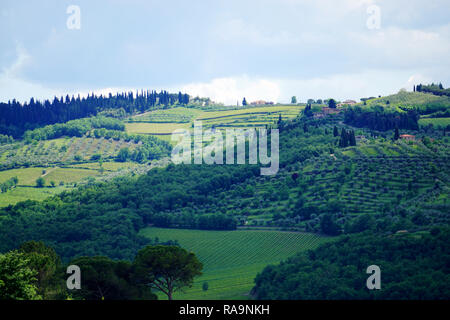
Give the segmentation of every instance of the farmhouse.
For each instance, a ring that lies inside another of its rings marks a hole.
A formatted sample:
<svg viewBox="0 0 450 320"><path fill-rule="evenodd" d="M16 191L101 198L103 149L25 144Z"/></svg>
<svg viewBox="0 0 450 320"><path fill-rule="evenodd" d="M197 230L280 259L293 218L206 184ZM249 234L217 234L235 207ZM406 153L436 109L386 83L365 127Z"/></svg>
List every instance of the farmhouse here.
<svg viewBox="0 0 450 320"><path fill-rule="evenodd" d="M262 100L258 100L251 102L250 105L273 105L273 102L269 101L269 102Z"/></svg>
<svg viewBox="0 0 450 320"><path fill-rule="evenodd" d="M325 114L321 113L314 113L313 116L314 119L318 119L326 117L325 116Z"/></svg>
<svg viewBox="0 0 450 320"><path fill-rule="evenodd" d="M415 140L415 136L413 135L405 134L403 134L399 136L400 138L405 140L408 141L413 141Z"/></svg>
<svg viewBox="0 0 450 320"><path fill-rule="evenodd" d="M342 110L340 109L325 107L322 108L322 113L327 115L330 114L336 114L341 112Z"/></svg>
<svg viewBox="0 0 450 320"><path fill-rule="evenodd" d="M358 142L366 140L366 137L363 135L356 135L355 138L356 141Z"/></svg>
<svg viewBox="0 0 450 320"><path fill-rule="evenodd" d="M353 100L346 100L340 103L336 105L339 107L341 107L345 105L355 105L357 102Z"/></svg>

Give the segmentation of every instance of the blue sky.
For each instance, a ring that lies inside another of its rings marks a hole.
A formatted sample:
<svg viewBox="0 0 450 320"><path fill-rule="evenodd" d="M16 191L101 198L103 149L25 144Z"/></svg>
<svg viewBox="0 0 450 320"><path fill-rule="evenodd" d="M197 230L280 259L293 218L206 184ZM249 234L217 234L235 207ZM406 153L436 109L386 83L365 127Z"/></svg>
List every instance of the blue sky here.
<svg viewBox="0 0 450 320"><path fill-rule="evenodd" d="M368 96L393 93L403 88L411 90L414 83L436 81L450 87L450 4L449 0L409 1L336 0L180 1L141 1L135 0L87 1L32 1L2 0L0 4L0 102L10 99L27 100L32 96L41 99L68 94L94 92L101 93L140 89L163 89L188 91L191 95L208 96L219 102L234 104L245 96L250 101L258 99L286 102L295 94L301 102L311 98L357 99ZM68 29L66 23L70 15L66 11L71 4L80 7L80 29ZM367 27L368 19L374 19L373 6L379 10L379 28Z"/></svg>

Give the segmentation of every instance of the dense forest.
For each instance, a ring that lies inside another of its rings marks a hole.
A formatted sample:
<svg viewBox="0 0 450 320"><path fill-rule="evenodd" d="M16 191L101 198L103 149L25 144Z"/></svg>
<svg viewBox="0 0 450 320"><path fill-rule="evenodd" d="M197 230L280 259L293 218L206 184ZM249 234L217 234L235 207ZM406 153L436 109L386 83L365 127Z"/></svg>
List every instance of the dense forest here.
<svg viewBox="0 0 450 320"><path fill-rule="evenodd" d="M216 190L227 189L231 186L259 173L258 166L235 166L231 167L217 166L178 166L170 165L166 168L152 170L147 174L137 178L129 177L118 179L111 183L105 183L87 186L71 192L66 192L42 202L28 201L0 209L0 253L10 250L29 240L42 240L51 245L64 260L83 255L105 255L115 259L131 259L140 247L146 244L146 239L137 234L140 229L150 223L162 225L180 223L182 227L208 229L235 229L236 223L228 218L211 215L194 216L190 219L176 220L165 220L161 213L191 204L203 204L208 202L208 194Z"/></svg>
<svg viewBox="0 0 450 320"><path fill-rule="evenodd" d="M373 299L447 299L450 295L450 228L433 228L430 233L385 235L385 234L363 233L351 236L342 236L338 241L325 244L315 250L291 258L277 266L268 266L256 277L253 292L256 299ZM379 265L381 272L382 290L366 290L366 268L372 264Z"/></svg>
<svg viewBox="0 0 450 320"><path fill-rule="evenodd" d="M135 93L131 92L123 93L119 93L115 95L109 94L108 96L89 94L85 97L78 96L55 98L51 101L47 100L43 102L31 98L29 102L20 103L15 100L9 101L6 103L0 103L0 134L9 135L15 137L20 137L27 130L50 124L61 123L76 119L94 116L100 113L107 113L113 110L122 110L122 115L154 109L175 104L185 105L189 103L189 95L180 93L176 94L165 91L158 92L149 90Z"/></svg>
<svg viewBox="0 0 450 320"><path fill-rule="evenodd" d="M346 110L344 114L344 123L357 127L365 127L379 131L387 131L395 128L404 129L417 130L418 126L419 114L414 110L409 110L406 112L394 112L389 110L385 110L383 107L363 108L358 106L354 107L351 107Z"/></svg>

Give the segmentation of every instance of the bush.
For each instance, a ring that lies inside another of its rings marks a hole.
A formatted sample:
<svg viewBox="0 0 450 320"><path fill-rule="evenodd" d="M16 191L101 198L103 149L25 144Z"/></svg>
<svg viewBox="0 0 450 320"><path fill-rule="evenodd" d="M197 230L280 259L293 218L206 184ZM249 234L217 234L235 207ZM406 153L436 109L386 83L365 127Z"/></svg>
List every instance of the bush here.
<svg viewBox="0 0 450 320"><path fill-rule="evenodd" d="M42 177L38 177L40 178L36 179L36 187L41 188L45 186L45 181Z"/></svg>

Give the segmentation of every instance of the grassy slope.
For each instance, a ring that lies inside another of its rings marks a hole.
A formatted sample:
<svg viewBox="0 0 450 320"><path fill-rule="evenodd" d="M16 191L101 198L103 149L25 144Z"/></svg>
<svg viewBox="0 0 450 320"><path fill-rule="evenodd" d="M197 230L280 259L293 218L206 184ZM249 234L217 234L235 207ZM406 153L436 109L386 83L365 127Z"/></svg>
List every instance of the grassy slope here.
<svg viewBox="0 0 450 320"><path fill-rule="evenodd" d="M294 106L288 105L286 106L277 106L251 107L243 109L234 110L212 111L204 111L196 109L184 108L181 107L172 109L154 111L132 117L130 122L126 124L126 129L128 133L133 133L154 134L158 137L169 141L171 133L176 129L190 129L193 121L201 121L204 127L209 127L213 126L217 128L230 127L262 127L268 124L272 124L278 120L280 113L283 119L295 118L303 108L303 106ZM166 136L160 134L166 134Z"/></svg>
<svg viewBox="0 0 450 320"><path fill-rule="evenodd" d="M436 128L444 128L450 125L450 118L423 118L419 120L419 125L422 126L427 126L427 125L431 124Z"/></svg>
<svg viewBox="0 0 450 320"><path fill-rule="evenodd" d="M26 187L17 187L4 193L0 193L0 207L2 207L15 204L22 201L29 200L35 200L40 201L45 199L53 195L60 193L65 190L69 189L63 186L62 186L58 186L54 188L46 187L47 188Z"/></svg>
<svg viewBox="0 0 450 320"><path fill-rule="evenodd" d="M142 235L153 238L157 237L161 240L178 240L181 246L195 253L204 265L203 275L196 280L193 286L184 293L175 294L175 299L247 299L249 292L253 286L253 280L257 273L269 264L275 264L288 257L298 252L316 247L320 244L330 239L311 234L273 231L205 231L176 229L146 228L141 231ZM202 284L206 281L210 288L206 291L202 291ZM164 295L159 297L163 299Z"/></svg>
<svg viewBox="0 0 450 320"><path fill-rule="evenodd" d="M450 106L450 97L444 96L438 96L431 94L427 93L415 92L409 92L404 91L391 95L379 98L372 99L367 101L367 106L377 105L381 105L385 106L387 101L389 101L389 106L394 108L399 106L406 107L421 107L431 103L446 103Z"/></svg>

